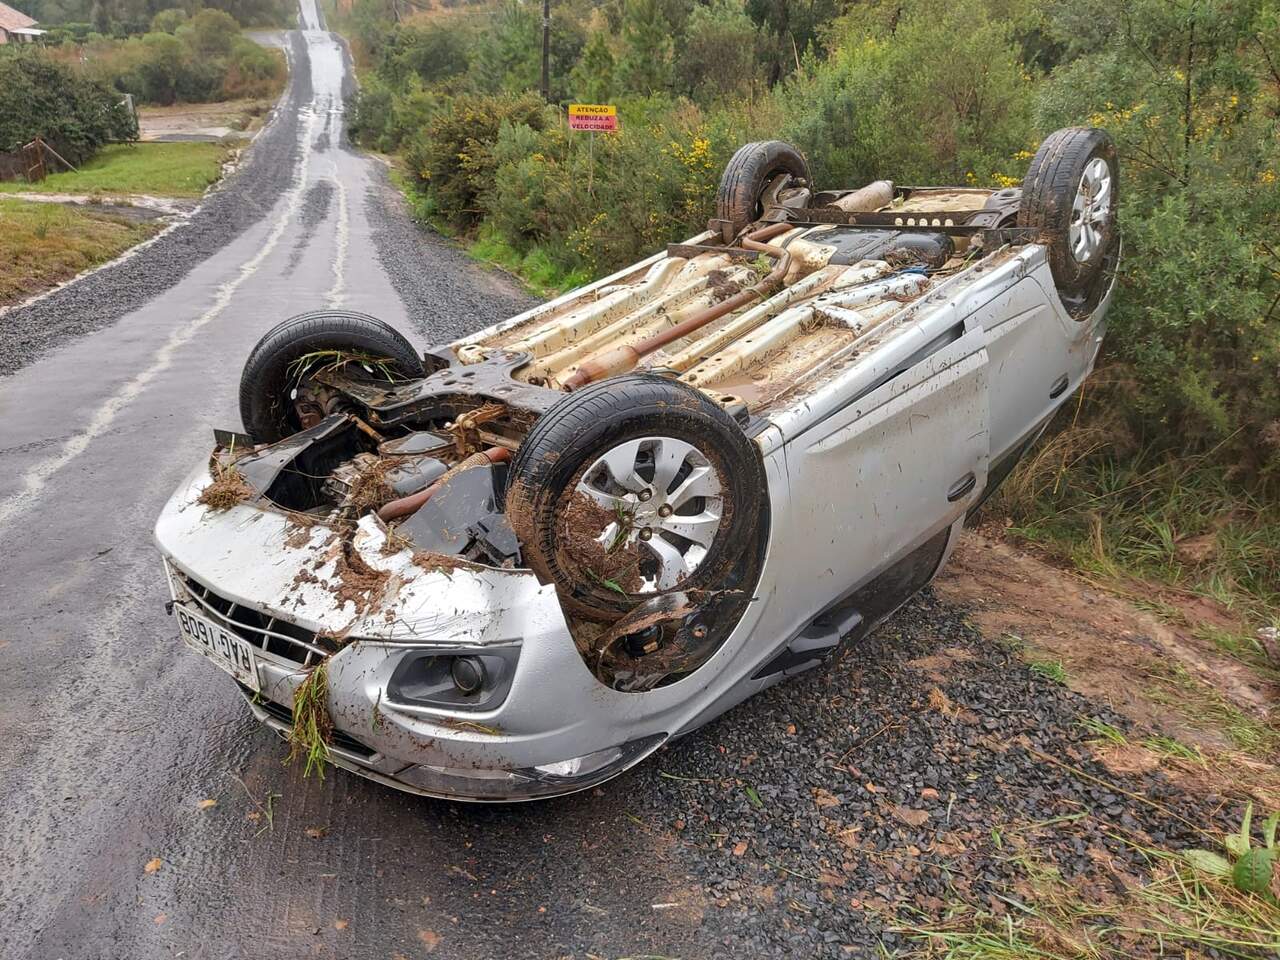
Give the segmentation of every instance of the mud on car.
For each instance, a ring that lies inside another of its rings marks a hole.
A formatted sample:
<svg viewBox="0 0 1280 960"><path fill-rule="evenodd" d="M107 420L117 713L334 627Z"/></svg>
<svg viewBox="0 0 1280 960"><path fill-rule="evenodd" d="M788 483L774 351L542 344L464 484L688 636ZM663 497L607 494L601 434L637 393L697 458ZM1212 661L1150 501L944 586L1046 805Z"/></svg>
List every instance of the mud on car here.
<svg viewBox="0 0 1280 960"><path fill-rule="evenodd" d="M217 431L215 451L174 494L155 526L181 638L234 677L255 717L287 736L303 719L332 763L382 783L432 796L480 800L534 799L579 790L609 778L760 690L814 667L860 638L937 574L966 519L1000 483L1095 364L1118 256L1116 151L1103 131L1070 127L1044 140L1020 189L909 187L882 180L849 190L817 190L801 152L781 141L746 144L726 166L708 229L635 265L470 336L421 352L382 321L350 311L306 312L269 330L247 358L239 390L243 431Z"/></svg>

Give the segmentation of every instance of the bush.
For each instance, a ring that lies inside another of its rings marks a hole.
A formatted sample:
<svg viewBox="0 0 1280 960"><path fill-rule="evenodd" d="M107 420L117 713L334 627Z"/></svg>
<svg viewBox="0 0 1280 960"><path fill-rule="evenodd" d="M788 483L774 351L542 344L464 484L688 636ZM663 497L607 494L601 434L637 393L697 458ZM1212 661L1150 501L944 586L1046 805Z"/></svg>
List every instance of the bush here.
<svg viewBox="0 0 1280 960"><path fill-rule="evenodd" d="M1280 478L1280 246L1280 159L1275 132L1280 99L1269 52L1280 38L1280 23L1256 7L1217 0L1196 11L1150 1L1131 7L1099 6L1092 21L1099 42L1056 70L1038 96L1038 123L1042 131L1076 122L1107 128L1117 141L1122 159L1121 218L1126 246L1106 350L1125 370L1124 390L1110 390L1110 399L1142 444L1179 457L1211 450L1242 484L1274 490ZM1079 20L1063 7L1050 25L1065 44L1078 33Z"/></svg>
<svg viewBox="0 0 1280 960"><path fill-rule="evenodd" d="M205 8L198 11L192 18L188 26L183 28L184 38L197 56L203 58L224 56L230 53L233 45L240 35L240 27L236 20L224 11Z"/></svg>
<svg viewBox="0 0 1280 960"><path fill-rule="evenodd" d="M476 224L487 210L482 201L493 189L497 164L493 152L502 124L523 125L537 131L555 122L555 114L534 94L520 96L464 94L455 97L434 115L424 130L410 136L406 156L411 172L431 193L439 215L454 227L465 228Z"/></svg>
<svg viewBox="0 0 1280 960"><path fill-rule="evenodd" d="M150 28L152 32L173 34L188 22L187 10L180 8L168 8L159 12L152 18Z"/></svg>
<svg viewBox="0 0 1280 960"><path fill-rule="evenodd" d="M236 36L227 60L221 86L221 96L226 99L252 98L266 96L272 93L283 79L286 71L285 65L278 53L260 46L244 37Z"/></svg>
<svg viewBox="0 0 1280 960"><path fill-rule="evenodd" d="M1013 157L1034 139L1027 85L1033 80L1021 66L1009 23L989 18L983 0L955 0L939 10L923 4L891 27L871 20L857 10L831 28L831 56L821 63L810 57L803 72L784 85L780 98L786 118L782 133L806 150L819 184L854 186L885 177L902 182L936 182L985 185L1019 183L1026 170L1026 159Z"/></svg>
<svg viewBox="0 0 1280 960"><path fill-rule="evenodd" d="M69 68L50 59L40 50L32 50L0 58L0 90L4 90L4 102L0 114L0 151L12 151L40 135L70 162L77 165L88 159L104 144L118 140L137 140L138 133L135 118L121 103L120 95L101 84L81 77Z"/></svg>
<svg viewBox="0 0 1280 960"><path fill-rule="evenodd" d="M191 21L177 27L176 33L153 32L123 40L92 39L80 47L59 49L57 56L96 81L134 96L139 103L205 102L226 98L270 96L277 91L287 71L281 52L264 48L241 36L238 28L224 12L201 10ZM225 48L225 53L211 53Z"/></svg>

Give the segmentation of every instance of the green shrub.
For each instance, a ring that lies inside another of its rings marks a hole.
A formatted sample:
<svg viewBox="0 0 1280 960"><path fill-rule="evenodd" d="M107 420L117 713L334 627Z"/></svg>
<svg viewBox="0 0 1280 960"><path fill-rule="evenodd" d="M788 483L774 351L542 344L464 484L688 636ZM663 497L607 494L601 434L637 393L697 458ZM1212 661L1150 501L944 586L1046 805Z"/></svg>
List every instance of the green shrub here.
<svg viewBox="0 0 1280 960"><path fill-rule="evenodd" d="M169 8L156 13L151 22L151 32L175 34L178 29L186 24L188 19L187 12L184 8Z"/></svg>
<svg viewBox="0 0 1280 960"><path fill-rule="evenodd" d="M275 51L264 48L246 38L237 36L228 55L221 85L222 98L231 99L263 97L271 93L283 81L286 68L281 56Z"/></svg>
<svg viewBox="0 0 1280 960"><path fill-rule="evenodd" d="M1056 69L1037 99L1038 124L1043 132L1073 122L1105 127L1116 139L1122 160L1121 217L1126 246L1106 350L1126 371L1108 397L1143 445L1178 456L1209 451L1244 484L1275 489L1280 476L1280 244L1280 149L1277 140L1280 89L1274 79L1274 50L1280 38L1280 22L1256 6L1215 0L1199 10L1145 0L1128 6L1097 5L1092 29L1099 32L1098 43ZM1082 28L1071 8L1061 7L1049 27L1066 42Z"/></svg>
<svg viewBox="0 0 1280 960"><path fill-rule="evenodd" d="M79 76L69 68L52 60L38 49L0 57L0 90L4 90L4 104L0 111L0 151L12 151L40 135L71 163L78 164L89 158L103 145L114 140L137 140L137 125L132 113L122 106L119 95L101 84Z"/></svg>
<svg viewBox="0 0 1280 960"><path fill-rule="evenodd" d="M891 28L866 17L859 8L831 27L831 56L823 62L810 57L804 71L785 84L779 98L785 114L782 136L805 148L819 185L857 186L881 177L908 183L933 182L986 185L1021 181L1027 160L1011 158L1034 138L1027 87L1032 80L1020 63L1009 23L989 17L984 0L956 0L940 9L918 4Z"/></svg>
<svg viewBox="0 0 1280 960"><path fill-rule="evenodd" d="M452 225L462 228L476 224L486 212L485 199L493 191L496 169L493 151L502 124L521 124L539 131L555 121L555 114L534 94L520 96L464 94L453 98L434 115L424 129L409 135L406 157L411 173L432 194L439 214Z"/></svg>

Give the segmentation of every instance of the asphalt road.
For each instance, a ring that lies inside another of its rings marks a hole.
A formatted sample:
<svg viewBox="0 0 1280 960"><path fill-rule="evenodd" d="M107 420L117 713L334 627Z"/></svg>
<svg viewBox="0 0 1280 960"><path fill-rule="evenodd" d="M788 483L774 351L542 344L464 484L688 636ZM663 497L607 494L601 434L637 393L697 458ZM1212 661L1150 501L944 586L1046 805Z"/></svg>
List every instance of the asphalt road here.
<svg viewBox="0 0 1280 960"><path fill-rule="evenodd" d="M411 225L377 161L349 150L341 130L350 70L338 41L322 29L312 0L302 0L304 28L282 38L292 63L290 88L244 164L189 221L131 259L0 319L0 522L0 958L228 958L871 957L903 941L892 920L896 907L937 912L954 899L989 904L1017 869L989 838L1012 817L1041 822L1086 808L1096 815L1045 849L1068 877L1091 869L1087 848L1130 860L1113 831L1141 827L1154 843L1175 842L1184 828L1120 803L1080 745L1080 714L1126 722L1048 682L964 624L963 613L925 595L839 664L772 689L595 792L540 804L486 809L408 797L334 770L321 782L283 765L284 744L249 718L230 680L178 645L150 529L165 499L210 448L212 426L238 426L234 396L242 360L266 327L303 310L338 304L383 317L426 346L513 313L529 301L507 278L485 271ZM1127 785L1200 823L1213 818L1154 776ZM1031 748L1095 772L1090 781L1041 762Z"/></svg>

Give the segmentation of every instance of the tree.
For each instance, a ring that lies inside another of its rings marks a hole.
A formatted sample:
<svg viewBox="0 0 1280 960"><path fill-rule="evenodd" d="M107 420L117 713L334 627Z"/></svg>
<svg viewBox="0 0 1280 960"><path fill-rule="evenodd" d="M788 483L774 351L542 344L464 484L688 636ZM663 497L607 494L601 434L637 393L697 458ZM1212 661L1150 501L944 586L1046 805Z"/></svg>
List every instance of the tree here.
<svg viewBox="0 0 1280 960"><path fill-rule="evenodd" d="M574 95L581 101L593 103L607 102L613 94L615 82L614 78L616 63L603 31L598 31L592 34L585 48L581 59L571 72L571 85Z"/></svg>
<svg viewBox="0 0 1280 960"><path fill-rule="evenodd" d="M398 24L390 33L389 38L382 47L379 73L386 81L396 85L403 85L412 74L427 84L435 83L445 78L465 73L468 69L475 33L469 21L459 18L440 18L421 23Z"/></svg>
<svg viewBox="0 0 1280 960"><path fill-rule="evenodd" d="M205 8L199 11L191 18L189 40L192 48L198 55L206 57L217 56L224 56L230 52L234 43L240 32L240 27L235 18L223 11Z"/></svg>
<svg viewBox="0 0 1280 960"><path fill-rule="evenodd" d="M673 66L674 46L672 26L664 14L661 0L627 0L622 23L622 34L625 51L618 65L619 80L623 89L630 93L648 95L669 90L673 82Z"/></svg>
<svg viewBox="0 0 1280 960"><path fill-rule="evenodd" d="M761 28L767 39L763 53L767 66L767 80L771 87L795 68L801 55L811 48L818 52L822 50L820 31L840 10L841 4L835 0L747 0L746 11Z"/></svg>
<svg viewBox="0 0 1280 960"><path fill-rule="evenodd" d="M157 13L151 20L151 31L173 34L188 21L186 10L179 8L168 8Z"/></svg>
<svg viewBox="0 0 1280 960"><path fill-rule="evenodd" d="M687 22L684 45L678 60L676 71L681 90L697 100L706 101L749 93L761 72L759 68L759 28L746 13L742 0L713 0L710 4L695 7Z"/></svg>
<svg viewBox="0 0 1280 960"><path fill-rule="evenodd" d="M512 0L508 0L497 13L483 43L479 44L472 57L469 74L477 89L490 93L506 92L517 93L537 89L540 83L541 47L540 18L531 7ZM563 17L555 17L552 22L550 55L553 100L566 95L565 82L580 53L585 38L576 23Z"/></svg>

